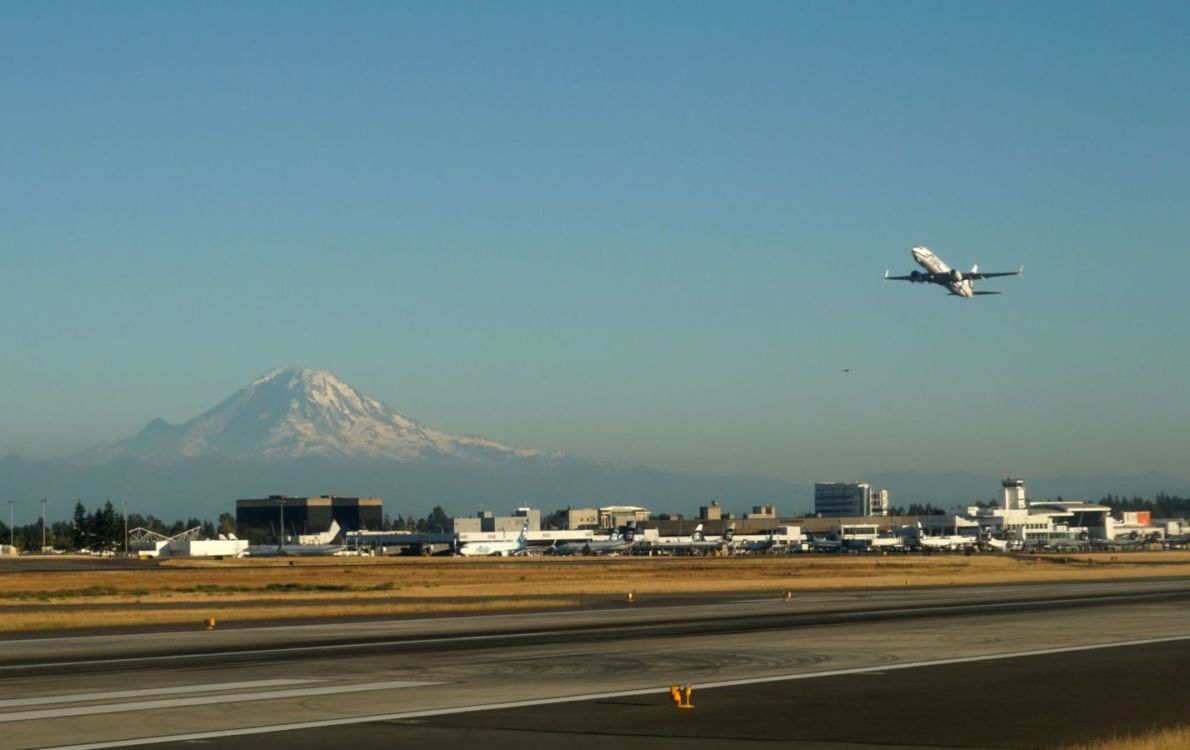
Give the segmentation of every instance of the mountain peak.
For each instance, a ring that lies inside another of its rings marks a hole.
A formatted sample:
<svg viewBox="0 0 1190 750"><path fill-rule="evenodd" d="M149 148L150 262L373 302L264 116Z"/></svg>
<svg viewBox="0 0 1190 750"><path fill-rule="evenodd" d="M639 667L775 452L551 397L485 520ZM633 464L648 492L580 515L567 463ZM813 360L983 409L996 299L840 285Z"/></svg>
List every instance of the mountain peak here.
<svg viewBox="0 0 1190 750"><path fill-rule="evenodd" d="M154 419L143 431L114 445L90 451L81 457L88 462L103 462L120 456L155 463L169 463L211 455L250 460L279 460L310 457L385 459L405 462L437 458L480 461L543 456L539 451L513 448L479 437L450 435L426 427L377 400L359 392L329 371L293 367L271 370L208 411L178 426Z"/></svg>
<svg viewBox="0 0 1190 750"><path fill-rule="evenodd" d="M260 385L272 381L299 381L307 383L318 381L333 381L337 383L343 382L330 371L299 367L285 367L271 370L252 381L249 387Z"/></svg>

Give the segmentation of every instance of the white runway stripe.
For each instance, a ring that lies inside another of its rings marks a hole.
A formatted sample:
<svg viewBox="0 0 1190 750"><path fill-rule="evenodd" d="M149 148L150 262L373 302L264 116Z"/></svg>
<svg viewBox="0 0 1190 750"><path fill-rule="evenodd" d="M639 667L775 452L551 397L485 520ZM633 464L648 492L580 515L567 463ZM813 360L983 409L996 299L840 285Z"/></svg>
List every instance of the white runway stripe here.
<svg viewBox="0 0 1190 750"><path fill-rule="evenodd" d="M0 700L0 708L7 708L25 706L39 706L58 703L70 703L163 695L177 694L274 687L322 682L326 680L308 679L270 679L264 680L216 683L119 691L50 695L27 698Z"/></svg>
<svg viewBox="0 0 1190 750"><path fill-rule="evenodd" d="M388 681L373 683L348 683L321 687L201 696L182 698L92 705L40 710L0 713L0 723L5 723L66 717L183 707L192 706L292 698L425 686L439 683L407 681Z"/></svg>

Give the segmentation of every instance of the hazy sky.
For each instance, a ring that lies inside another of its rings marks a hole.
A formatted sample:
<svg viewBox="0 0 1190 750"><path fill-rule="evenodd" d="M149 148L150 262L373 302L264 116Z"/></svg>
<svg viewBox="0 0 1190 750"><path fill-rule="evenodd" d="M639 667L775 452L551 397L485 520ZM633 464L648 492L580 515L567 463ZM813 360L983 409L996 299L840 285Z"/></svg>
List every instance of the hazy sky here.
<svg viewBox="0 0 1190 750"><path fill-rule="evenodd" d="M1190 474L1190 258L1190 4L1097 2L599 3L98 3L4 2L0 16L0 452L50 458L130 435L156 416L184 422L275 366L322 367L428 425L523 446L676 470L767 475L805 481L862 477L863 471L959 469L1026 476L1154 470ZM957 267L1009 271L1024 263L1025 276L982 283L1005 295L962 301L937 288L882 281L884 269L908 273L917 242Z"/></svg>

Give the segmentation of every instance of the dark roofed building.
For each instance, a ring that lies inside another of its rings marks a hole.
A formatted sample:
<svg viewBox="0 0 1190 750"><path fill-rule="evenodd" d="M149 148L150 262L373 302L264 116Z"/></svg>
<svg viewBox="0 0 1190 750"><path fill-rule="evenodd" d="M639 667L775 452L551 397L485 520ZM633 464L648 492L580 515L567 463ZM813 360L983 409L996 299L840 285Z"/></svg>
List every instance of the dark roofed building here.
<svg viewBox="0 0 1190 750"><path fill-rule="evenodd" d="M240 499L236 501L237 535L256 544L277 541L281 529L283 516L286 535L292 537L326 532L336 520L343 531L368 530L381 530L383 523L382 498L325 496L309 497L291 497L283 495L272 495L261 499Z"/></svg>

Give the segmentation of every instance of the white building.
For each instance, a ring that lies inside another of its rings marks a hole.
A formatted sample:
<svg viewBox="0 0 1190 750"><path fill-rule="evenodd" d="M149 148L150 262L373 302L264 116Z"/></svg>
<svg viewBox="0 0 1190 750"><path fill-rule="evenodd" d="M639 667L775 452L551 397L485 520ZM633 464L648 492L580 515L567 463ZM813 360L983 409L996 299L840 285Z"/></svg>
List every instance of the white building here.
<svg viewBox="0 0 1190 750"><path fill-rule="evenodd" d="M649 520L651 514L648 509L640 506L607 506L599 508L599 527L604 528L618 528L626 525L630 522L641 522Z"/></svg>
<svg viewBox="0 0 1190 750"><path fill-rule="evenodd" d="M1104 506L1078 501L1050 501L1032 502L1028 500L1023 479L1009 478L1002 481L1001 495L998 507L968 507L966 516L972 521L976 522L982 531L992 536L1021 542L1034 541L1039 542L1069 540L1112 539L1112 527L1109 521L1110 509Z"/></svg>

